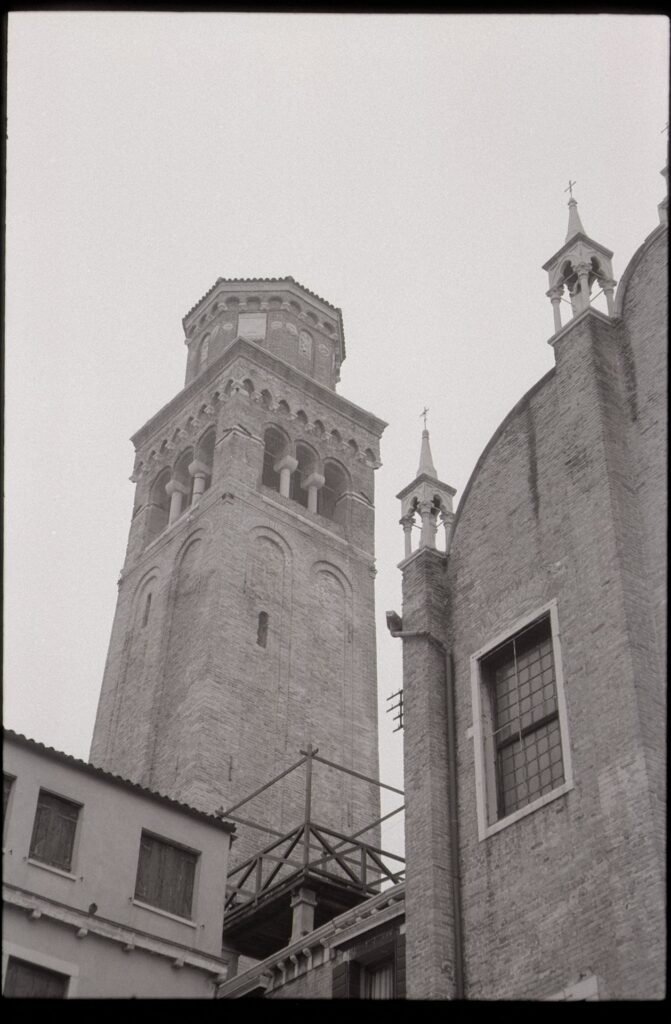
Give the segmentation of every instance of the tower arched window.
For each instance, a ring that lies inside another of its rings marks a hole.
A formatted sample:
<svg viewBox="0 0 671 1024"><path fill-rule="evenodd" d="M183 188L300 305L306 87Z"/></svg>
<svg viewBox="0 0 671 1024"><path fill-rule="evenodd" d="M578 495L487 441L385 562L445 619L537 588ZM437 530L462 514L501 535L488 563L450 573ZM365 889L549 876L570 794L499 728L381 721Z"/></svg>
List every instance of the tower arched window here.
<svg viewBox="0 0 671 1024"><path fill-rule="evenodd" d="M151 487L148 508L147 543L149 543L163 531L168 526L170 500L165 488L170 480L170 472L165 468L157 477Z"/></svg>
<svg viewBox="0 0 671 1024"><path fill-rule="evenodd" d="M275 463L287 452L287 442L285 437L277 428L268 427L264 434L264 452L262 478L262 483L266 486L278 491L280 490L280 474L274 470Z"/></svg>
<svg viewBox="0 0 671 1024"><path fill-rule="evenodd" d="M327 461L324 465L324 486L320 489L318 498L319 502L318 507L319 514L336 522L344 522L345 510L344 503L341 499L348 489L348 478L345 470L337 463L333 461Z"/></svg>

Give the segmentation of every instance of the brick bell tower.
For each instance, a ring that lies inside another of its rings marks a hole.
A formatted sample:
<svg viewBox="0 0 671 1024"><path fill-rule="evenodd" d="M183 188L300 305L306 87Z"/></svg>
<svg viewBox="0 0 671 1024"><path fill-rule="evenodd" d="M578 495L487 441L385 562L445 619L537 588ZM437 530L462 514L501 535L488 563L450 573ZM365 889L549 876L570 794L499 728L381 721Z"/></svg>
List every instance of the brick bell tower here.
<svg viewBox="0 0 671 1024"><path fill-rule="evenodd" d="M129 539L91 749L91 762L210 812L245 797L297 760L299 749L310 741L324 757L374 778L378 775L374 585L374 471L379 465L379 440L386 423L335 393L344 351L341 311L289 278L218 281L183 319L188 354L185 387L134 435L136 489ZM352 833L379 816L379 791L342 772L315 780L313 801L323 822ZM302 810L302 788L269 791L254 810L273 829L289 828Z"/></svg>

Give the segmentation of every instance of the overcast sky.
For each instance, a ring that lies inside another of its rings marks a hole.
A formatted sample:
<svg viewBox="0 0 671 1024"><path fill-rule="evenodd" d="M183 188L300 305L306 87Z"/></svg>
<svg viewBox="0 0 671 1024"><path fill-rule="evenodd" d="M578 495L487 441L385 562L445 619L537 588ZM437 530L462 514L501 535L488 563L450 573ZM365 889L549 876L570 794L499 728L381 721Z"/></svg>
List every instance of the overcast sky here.
<svg viewBox="0 0 671 1024"><path fill-rule="evenodd" d="M437 474L462 493L481 450L509 409L553 363L551 307L542 265L563 243L567 227L566 186L571 177L585 230L613 252L616 278L657 221L666 157L668 22L654 16L384 16L41 12L12 14L9 21L6 324L5 725L77 756L87 758L133 502L131 434L183 386L186 353L180 319L218 278L291 276L343 310L347 349L339 392L388 422L376 484L377 592L380 703L401 685L401 645L386 633L384 611L401 607L399 571L404 545L395 495L416 474L425 404ZM396 785L402 779L401 736L381 718L382 777Z"/></svg>

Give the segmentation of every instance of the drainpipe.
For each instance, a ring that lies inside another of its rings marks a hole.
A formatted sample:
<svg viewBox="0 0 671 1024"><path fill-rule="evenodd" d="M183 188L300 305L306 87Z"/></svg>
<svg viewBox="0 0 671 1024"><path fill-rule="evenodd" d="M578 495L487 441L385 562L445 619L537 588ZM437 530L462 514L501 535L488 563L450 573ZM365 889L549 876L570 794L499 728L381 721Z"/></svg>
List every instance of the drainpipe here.
<svg viewBox="0 0 671 1024"><path fill-rule="evenodd" d="M461 881L459 863L459 839L457 793L457 759L455 699L452 655L443 642L427 630L403 631L401 618L396 613L387 613L387 623L391 636L403 640L415 638L424 638L429 640L442 650L444 657L444 675L446 702L446 719L447 735L446 740L448 768L448 795L450 814L448 823L450 856L452 867L452 892L454 907L455 993L455 999L464 999L463 925L461 903Z"/></svg>

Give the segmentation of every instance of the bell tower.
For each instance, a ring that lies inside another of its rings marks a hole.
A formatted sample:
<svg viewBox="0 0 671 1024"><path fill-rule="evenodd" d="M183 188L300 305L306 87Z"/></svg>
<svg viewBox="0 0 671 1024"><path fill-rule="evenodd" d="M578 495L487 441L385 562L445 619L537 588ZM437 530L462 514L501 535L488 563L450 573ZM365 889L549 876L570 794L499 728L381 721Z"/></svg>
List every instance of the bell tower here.
<svg viewBox="0 0 671 1024"><path fill-rule="evenodd" d="M208 811L245 797L296 760L299 749L311 742L322 756L373 778L378 775L374 582L374 472L379 466L379 440L386 424L335 392L345 350L341 311L290 279L219 280L183 319L187 359L185 387L134 434L136 490L128 543L91 751L93 763ZM322 819L333 828L354 832L379 816L378 790L341 773L315 790ZM299 810L302 794L289 790L280 796L270 792L259 810L270 828L284 829Z"/></svg>

